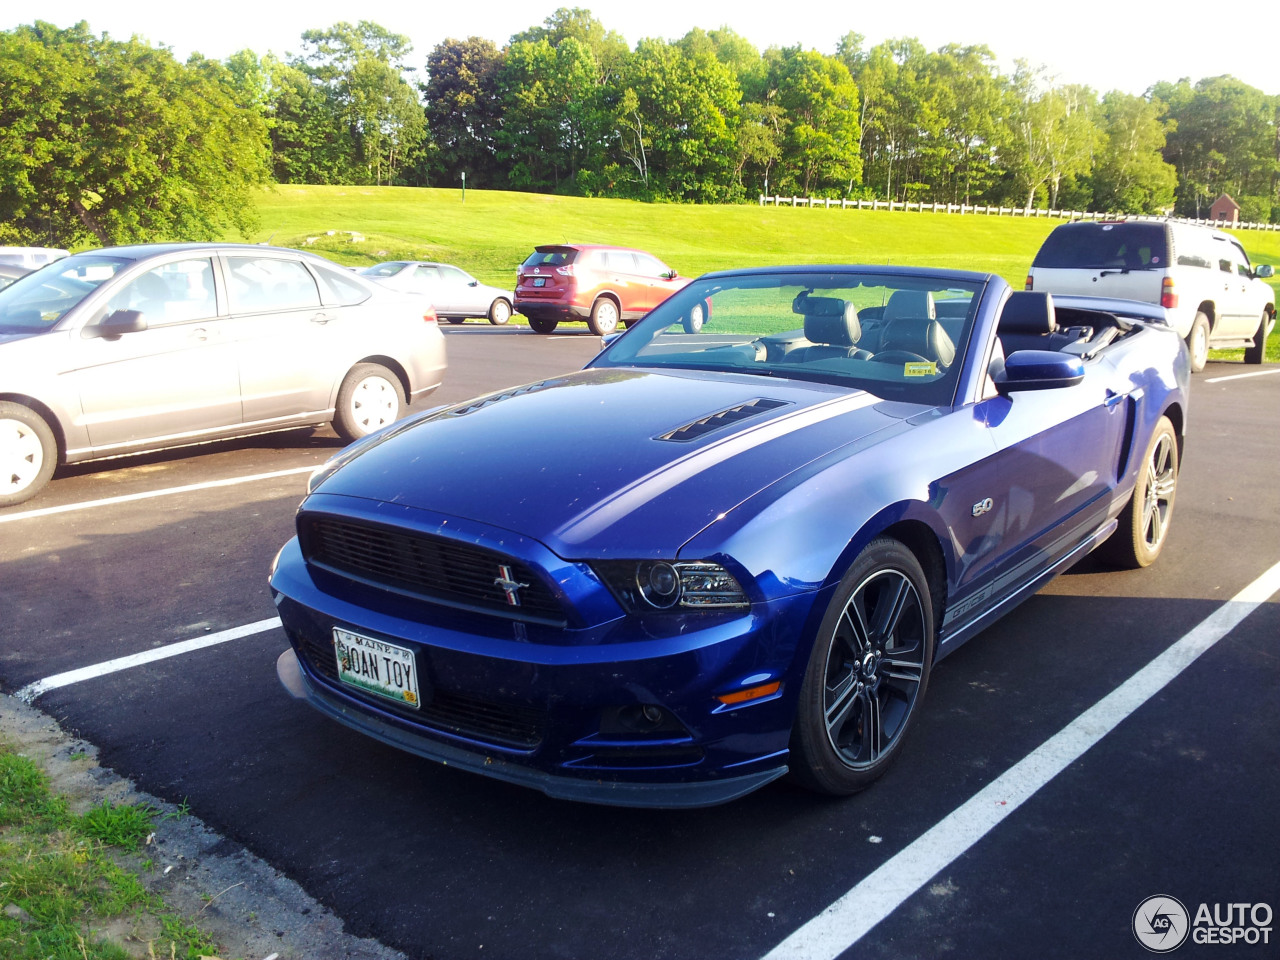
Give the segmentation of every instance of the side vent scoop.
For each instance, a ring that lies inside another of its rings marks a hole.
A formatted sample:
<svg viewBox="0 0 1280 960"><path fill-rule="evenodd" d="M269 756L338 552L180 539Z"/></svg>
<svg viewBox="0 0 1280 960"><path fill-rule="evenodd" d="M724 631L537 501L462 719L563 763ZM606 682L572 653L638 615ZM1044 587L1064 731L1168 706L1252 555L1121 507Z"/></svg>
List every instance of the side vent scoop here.
<svg viewBox="0 0 1280 960"><path fill-rule="evenodd" d="M686 424L654 438L667 441L687 442L695 440L712 432L779 407L789 405L787 401L765 398L761 398L710 415Z"/></svg>

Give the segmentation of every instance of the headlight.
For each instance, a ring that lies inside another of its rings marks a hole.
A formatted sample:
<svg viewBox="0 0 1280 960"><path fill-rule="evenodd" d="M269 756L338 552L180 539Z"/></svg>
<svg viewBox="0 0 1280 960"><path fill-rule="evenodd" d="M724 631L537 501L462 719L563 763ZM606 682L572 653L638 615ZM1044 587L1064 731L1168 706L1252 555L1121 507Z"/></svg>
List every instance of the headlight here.
<svg viewBox="0 0 1280 960"><path fill-rule="evenodd" d="M591 564L600 577L629 612L680 609L719 609L749 606L748 598L738 581L721 565L708 562L662 561L603 561Z"/></svg>

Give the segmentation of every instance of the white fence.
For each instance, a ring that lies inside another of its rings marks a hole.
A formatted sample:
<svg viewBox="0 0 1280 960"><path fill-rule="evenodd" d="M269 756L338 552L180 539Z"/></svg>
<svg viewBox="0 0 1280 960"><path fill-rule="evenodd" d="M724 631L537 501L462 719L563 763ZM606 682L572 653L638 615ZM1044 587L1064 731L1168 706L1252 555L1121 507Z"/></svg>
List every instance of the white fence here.
<svg viewBox="0 0 1280 960"><path fill-rule="evenodd" d="M1161 215L1136 215L1082 211L1039 209L944 203L919 203L892 201L835 199L831 198L764 196L759 197L760 205L849 209L861 209L907 212L962 214L1079 220L1135 220L1162 221L1170 219L1206 226L1245 230L1280 231L1280 224L1230 222L1223 220L1172 218Z"/></svg>

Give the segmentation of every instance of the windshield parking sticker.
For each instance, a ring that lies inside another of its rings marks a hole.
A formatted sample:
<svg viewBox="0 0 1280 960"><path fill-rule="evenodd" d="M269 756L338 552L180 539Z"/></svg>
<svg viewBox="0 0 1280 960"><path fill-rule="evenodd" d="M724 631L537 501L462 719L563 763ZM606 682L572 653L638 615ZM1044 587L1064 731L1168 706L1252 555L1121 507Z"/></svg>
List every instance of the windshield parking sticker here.
<svg viewBox="0 0 1280 960"><path fill-rule="evenodd" d="M919 377L936 375L937 371L937 366L936 362L909 362L904 365L904 375L908 377Z"/></svg>

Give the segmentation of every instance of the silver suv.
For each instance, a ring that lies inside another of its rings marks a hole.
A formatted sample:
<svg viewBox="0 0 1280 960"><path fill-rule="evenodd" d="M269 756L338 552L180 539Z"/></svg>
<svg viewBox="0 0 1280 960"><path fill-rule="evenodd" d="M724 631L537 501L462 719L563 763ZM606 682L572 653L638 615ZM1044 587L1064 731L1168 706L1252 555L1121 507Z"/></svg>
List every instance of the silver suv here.
<svg viewBox="0 0 1280 960"><path fill-rule="evenodd" d="M409 403L439 386L445 367L444 339L431 309L420 299L386 289L316 256L286 249L232 244L171 244L112 248L76 254L50 264L0 290L0 507L31 498L49 479L57 465L328 422L346 439L358 438L398 418Z"/></svg>
<svg viewBox="0 0 1280 960"><path fill-rule="evenodd" d="M1165 306L1178 332L1187 341L1193 371L1203 370L1209 348L1246 347L1245 362L1261 364L1275 317L1275 292L1263 280L1274 275L1272 265L1253 266L1238 240L1225 232L1173 221L1083 221L1060 225L1050 234L1038 252L1026 280L1026 289L1042 292L1138 300Z"/></svg>

